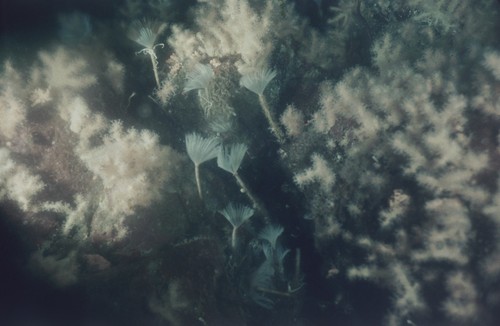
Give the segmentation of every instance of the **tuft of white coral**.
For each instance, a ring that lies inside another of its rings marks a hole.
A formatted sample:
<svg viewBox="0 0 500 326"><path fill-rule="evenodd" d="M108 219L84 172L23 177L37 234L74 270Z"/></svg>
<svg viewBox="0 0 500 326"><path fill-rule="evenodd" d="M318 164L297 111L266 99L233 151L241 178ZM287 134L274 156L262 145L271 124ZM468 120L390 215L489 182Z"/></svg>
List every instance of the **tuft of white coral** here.
<svg viewBox="0 0 500 326"><path fill-rule="evenodd" d="M184 30L177 26L172 27L173 32L168 42L182 60L190 62L200 62L204 59L216 57L221 58L232 56L239 56L240 58L236 64L241 74L252 71L256 68L262 69L267 67L270 54L274 48L273 35L290 32L297 20L295 14L289 5L280 4L273 1L267 2L266 6L260 12L256 9L246 0L217 0L208 2L200 6L196 16L196 26L194 30ZM289 24L286 29L280 24ZM282 17L283 13L289 17Z"/></svg>
<svg viewBox="0 0 500 326"><path fill-rule="evenodd" d="M304 114L293 105L288 105L283 113L280 118L280 121L285 128L286 132L289 137L294 137L298 136L303 132L305 121Z"/></svg>
<svg viewBox="0 0 500 326"><path fill-rule="evenodd" d="M140 206L144 207L161 198L162 189L166 181L173 177L173 169L179 162L179 155L168 147L160 146L158 136L152 131L131 129L126 130L119 121L113 121L101 145L80 151L80 158L88 169L102 182L102 197L99 203L99 209L113 217L121 218L133 213L135 208Z"/></svg>
<svg viewBox="0 0 500 326"><path fill-rule="evenodd" d="M18 163L13 160L8 149L0 147L0 200L7 198L17 203L20 208L25 212L36 210L36 206L33 201L34 197L41 192L45 185L39 176L33 173L24 165Z"/></svg>
<svg viewBox="0 0 500 326"><path fill-rule="evenodd" d="M108 60L106 69L104 73L105 78L107 79L114 91L120 94L123 93L124 87L125 73L125 69L124 65L117 61L112 58Z"/></svg>
<svg viewBox="0 0 500 326"><path fill-rule="evenodd" d="M400 263L396 263L389 269L391 270L392 284L394 288L394 312L391 313L398 315L400 318L406 316L410 313L421 312L427 308L422 296L420 283L412 277L411 272L407 267Z"/></svg>
<svg viewBox="0 0 500 326"><path fill-rule="evenodd" d="M500 81L500 56L497 52L490 51L485 54L484 66L491 71L491 72L495 78L499 81Z"/></svg>
<svg viewBox="0 0 500 326"><path fill-rule="evenodd" d="M109 122L100 114L92 112L83 98L79 96L73 97L63 97L59 104L58 108L59 115L67 124L67 128L78 137L79 147L82 148L88 148L91 138L100 134L105 131L108 127Z"/></svg>
<svg viewBox="0 0 500 326"><path fill-rule="evenodd" d="M431 260L451 262L460 265L464 265L469 261L468 248L471 231L471 223L469 219L467 210L459 200L455 199L435 199L425 204L426 210L432 218L432 224L429 226L424 239L425 246L424 250L416 251L413 255L413 259L420 261L427 261Z"/></svg>
<svg viewBox="0 0 500 326"><path fill-rule="evenodd" d="M92 74L87 71L88 67L88 62L84 59L67 49L63 47L58 47L54 52L43 51L39 52L39 58L41 62L41 74L46 86L54 90L62 90L81 91L97 83L97 78Z"/></svg>
<svg viewBox="0 0 500 326"><path fill-rule="evenodd" d="M20 100L15 97L11 88L8 88L0 92L0 135L2 135L8 139L12 138L16 136L16 132L20 125L24 122L26 114L26 110L23 104Z"/></svg>
<svg viewBox="0 0 500 326"><path fill-rule="evenodd" d="M477 318L479 308L478 301L479 294L474 283L472 282L472 278L467 274L463 272L454 272L447 277L446 282L446 287L449 294L448 298L443 302L443 309L446 315L450 317L453 320L460 322L469 322Z"/></svg>
<svg viewBox="0 0 500 326"><path fill-rule="evenodd" d="M380 223L382 228L388 228L398 221L400 219L404 217L407 212L410 200L410 198L404 191L400 189L394 190L389 202L389 207L386 209L381 211L379 215L380 217Z"/></svg>
<svg viewBox="0 0 500 326"><path fill-rule="evenodd" d="M313 154L311 158L312 160L312 166L309 168L299 173L294 176L294 180L297 185L302 188L312 183L318 183L323 191L327 192L331 191L331 189L335 182L335 175L330 168L328 162L319 154Z"/></svg>

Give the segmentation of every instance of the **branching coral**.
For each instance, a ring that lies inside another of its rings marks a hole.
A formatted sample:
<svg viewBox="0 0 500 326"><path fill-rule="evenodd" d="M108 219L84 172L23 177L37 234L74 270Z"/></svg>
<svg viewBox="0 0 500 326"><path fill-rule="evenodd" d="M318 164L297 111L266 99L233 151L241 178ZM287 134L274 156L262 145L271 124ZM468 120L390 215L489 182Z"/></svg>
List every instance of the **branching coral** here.
<svg viewBox="0 0 500 326"><path fill-rule="evenodd" d="M326 257L343 257L347 278L370 280L391 290L393 294L392 308L384 321L389 325L399 325L404 318L417 322L424 319L430 310L428 293L441 276L447 279L447 296L440 301L439 311L448 319L469 323L482 313L478 306L488 305L477 298L476 291L487 291L478 280L482 277L480 273L470 273L471 260L480 256L491 273L498 270L497 265L485 262L498 256L488 256L474 245L489 233L477 225L477 218L488 203L492 202L497 190L486 178L497 178L492 168L495 156L498 116L495 108L497 96L491 90L499 86L495 74L497 57L485 46L463 56L458 55L467 45L457 38L455 48L450 48L432 33L421 36L422 26L412 18L406 24L404 32L385 32L372 46L373 59L371 68L356 67L350 70L337 82L324 82L319 89L318 102L320 109L313 113L311 123L289 147L285 146L288 153L304 153L290 164L311 205L310 215L315 221L318 245ZM329 249L340 242L354 250L363 250L364 258L352 260ZM455 20L468 15L459 4L447 18ZM415 41L426 39L429 46L416 52L407 48L417 48ZM465 31L477 30L472 21L463 19ZM451 32L445 25L436 27L446 33ZM313 152L313 168L306 168ZM481 132L477 130L479 123L487 120ZM335 187L331 187L327 180L335 180ZM333 170L336 178L329 177Z"/></svg>
<svg viewBox="0 0 500 326"><path fill-rule="evenodd" d="M173 177L180 161L180 157L171 147L159 145L159 138L154 132L124 127L120 121L110 121L101 114L93 112L83 95L86 89L97 82L97 77L89 73L84 59L79 57L69 58L70 51L60 47L53 52L43 51L40 55L41 65L33 66L30 86L37 89L48 85L53 92L51 101L41 103L33 102L31 108L19 104L29 103L31 91L22 89L23 76L19 75L19 82L9 83L10 87L2 87L1 100L11 104L3 106L4 121L11 122L9 128L2 128L0 133L4 180L0 186L2 195L18 203L23 210L32 214L55 214L63 217L61 228L63 234L84 241L90 239L109 243L124 239L128 233L127 218L136 213L138 209L149 208L163 196L165 187ZM26 169L19 159L38 162L32 169ZM2 85L9 76L2 74ZM13 137L17 131L22 131L17 137ZM36 224L37 220L33 218L32 223Z"/></svg>

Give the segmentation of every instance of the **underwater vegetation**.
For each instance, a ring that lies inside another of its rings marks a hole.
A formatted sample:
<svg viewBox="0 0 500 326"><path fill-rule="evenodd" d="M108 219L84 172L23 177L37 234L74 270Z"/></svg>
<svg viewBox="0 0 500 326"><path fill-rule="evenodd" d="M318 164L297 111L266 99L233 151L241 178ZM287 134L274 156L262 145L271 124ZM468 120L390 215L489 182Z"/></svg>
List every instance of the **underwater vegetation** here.
<svg viewBox="0 0 500 326"><path fill-rule="evenodd" d="M4 32L0 76L0 223L18 246L4 245L23 276L42 283L54 293L79 296L77 321L57 306L56 313L38 317L47 324L166 325L499 325L500 299L500 3L492 0L376 0L284 1L224 0L202 1L128 0L107 5L108 11L75 2L74 8L47 7L54 25L41 33L27 15L24 34ZM39 315L19 312L33 307L14 286L0 292L1 301L11 301L9 312L0 315L0 324L15 325Z"/></svg>

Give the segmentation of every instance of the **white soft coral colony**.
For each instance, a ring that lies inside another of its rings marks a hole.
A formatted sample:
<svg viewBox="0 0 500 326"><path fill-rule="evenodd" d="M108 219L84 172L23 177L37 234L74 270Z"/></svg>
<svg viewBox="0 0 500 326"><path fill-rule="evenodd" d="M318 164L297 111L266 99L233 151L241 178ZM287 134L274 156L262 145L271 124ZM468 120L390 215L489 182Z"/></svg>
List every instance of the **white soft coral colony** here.
<svg viewBox="0 0 500 326"><path fill-rule="evenodd" d="M2 154L2 181L0 185L0 195L17 203L21 209L32 214L54 213L65 218L61 229L65 235L73 235L81 241L91 238L110 243L124 238L128 233L127 218L134 215L138 209L150 207L160 199L164 189L179 164L180 156L169 147L160 145L159 138L154 132L124 127L120 121L110 121L103 115L92 110L85 95L89 88L97 85L98 79L85 60L74 51L59 46L56 50L39 52L39 61L31 69L29 82L11 66L5 66L1 80L0 102L5 104L0 107L3 118L0 122L0 138ZM50 101L31 101L33 90L50 89ZM30 167L15 161L20 155L40 164ZM49 139L41 143L35 143L32 134ZM25 107L25 103L31 103L33 107ZM108 65L113 61L107 61L102 66ZM47 118L39 120L41 115Z"/></svg>
<svg viewBox="0 0 500 326"><path fill-rule="evenodd" d="M88 72L89 65L84 59L77 57L75 59L75 54L62 47L58 47L56 51L51 53L45 51L39 52L39 57L42 64L41 73L45 82L51 89L79 91L90 86L95 85L97 81L96 77Z"/></svg>

